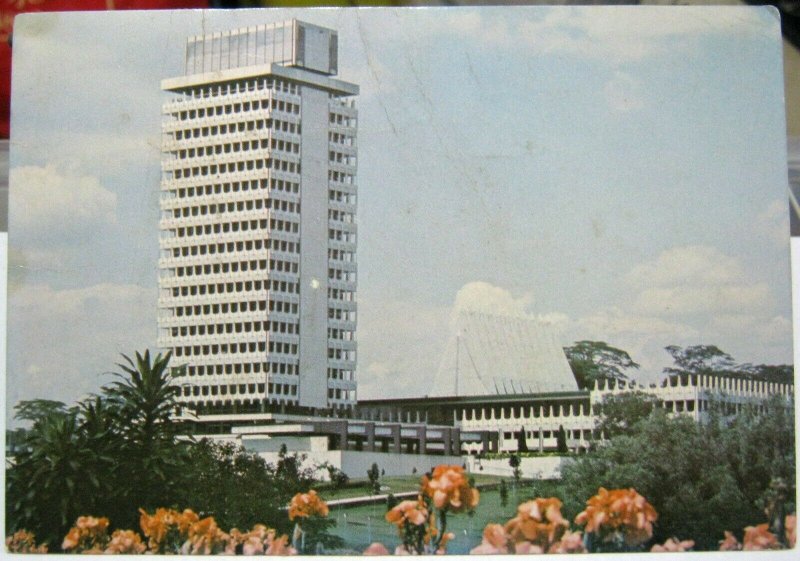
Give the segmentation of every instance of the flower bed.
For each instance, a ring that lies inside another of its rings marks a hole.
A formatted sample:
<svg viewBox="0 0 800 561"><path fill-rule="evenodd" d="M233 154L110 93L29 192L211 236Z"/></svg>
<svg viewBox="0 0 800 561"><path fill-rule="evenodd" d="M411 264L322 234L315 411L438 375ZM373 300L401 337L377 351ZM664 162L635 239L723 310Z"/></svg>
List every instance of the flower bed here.
<svg viewBox="0 0 800 561"><path fill-rule="evenodd" d="M116 529L109 535L110 521L104 517L81 516L63 539L61 550L68 553L142 554L241 554L283 555L324 553L327 547L342 541L328 532L335 521L328 518L329 507L314 491L296 494L288 506L288 518L296 524L291 539L259 523L245 533L234 528L227 532L219 527L213 517L201 517L190 509L179 511L161 507L151 514L140 508L140 534L130 529ZM481 543L470 551L474 554L622 552L627 551L677 552L692 550L694 543L690 536L672 537L662 544L652 544L653 526L658 522L658 514L649 502L633 488L608 490L600 488L574 520L574 526L561 514L562 504L558 498L537 498L518 504L515 516L503 523L491 522L483 530ZM440 465L422 479L416 499L399 502L386 513L385 520L396 527L399 543L391 548L377 541L362 551L366 555L407 554L446 554L448 543L457 538L447 527L451 517L471 512L479 506L480 494L470 483L461 466ZM771 522L744 527L741 543L731 531L720 537L720 551L783 549L796 544L796 514L784 516L772 518ZM37 544L34 534L21 530L6 539L7 551L15 553L47 553L47 548Z"/></svg>

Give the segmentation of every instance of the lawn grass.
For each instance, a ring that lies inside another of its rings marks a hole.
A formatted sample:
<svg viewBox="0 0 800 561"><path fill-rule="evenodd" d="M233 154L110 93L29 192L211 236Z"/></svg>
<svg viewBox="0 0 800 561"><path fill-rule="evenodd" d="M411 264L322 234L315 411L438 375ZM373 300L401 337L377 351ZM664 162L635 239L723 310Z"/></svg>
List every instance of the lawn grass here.
<svg viewBox="0 0 800 561"><path fill-rule="evenodd" d="M346 488L334 489L327 484L318 485L317 490L320 496L326 501L349 498L367 496L371 495L369 480L365 477L352 479ZM381 489L380 494L411 492L418 490L421 477L421 475L395 476L385 476L380 478L381 488L388 487L388 489ZM483 474L468 474L474 478L476 486L480 486L488 484L499 483L501 479L511 480L503 477Z"/></svg>

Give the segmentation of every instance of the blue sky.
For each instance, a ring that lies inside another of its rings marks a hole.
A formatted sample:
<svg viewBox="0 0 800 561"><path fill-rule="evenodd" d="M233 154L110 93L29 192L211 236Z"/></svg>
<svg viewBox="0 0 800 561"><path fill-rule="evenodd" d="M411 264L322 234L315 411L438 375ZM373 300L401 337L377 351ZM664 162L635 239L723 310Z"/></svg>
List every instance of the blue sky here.
<svg viewBox="0 0 800 561"><path fill-rule="evenodd" d="M767 9L635 7L268 11L75 14L24 17L16 24L14 53L9 276L8 402L37 397L73 400L105 383L119 353L154 347L157 241L161 79L182 74L184 40L189 35L296 17L339 30L339 78L359 84L359 396L424 394L444 348L453 310L466 308L537 317L552 324L565 344L584 338L603 340L629 351L643 366L639 379L654 381L667 363L666 344L716 344L743 362L790 363L791 339L783 93L780 32L776 14Z"/></svg>

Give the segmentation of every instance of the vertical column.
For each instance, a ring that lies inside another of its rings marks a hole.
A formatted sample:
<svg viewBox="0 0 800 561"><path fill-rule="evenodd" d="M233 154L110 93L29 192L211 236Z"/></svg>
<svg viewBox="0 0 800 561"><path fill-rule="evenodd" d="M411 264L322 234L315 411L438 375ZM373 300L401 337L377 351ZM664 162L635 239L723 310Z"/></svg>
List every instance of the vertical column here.
<svg viewBox="0 0 800 561"><path fill-rule="evenodd" d="M328 131L329 112L327 92L307 86L301 86L300 90L302 103L300 212L300 227L301 249L299 274L300 295L299 396L299 405L312 408L327 408L327 343L328 301L327 297L328 269Z"/></svg>
<svg viewBox="0 0 800 561"><path fill-rule="evenodd" d="M460 428L453 428L451 432L452 437L451 438L451 443L450 454L456 456L460 455L461 446L460 437Z"/></svg>
<svg viewBox="0 0 800 561"><path fill-rule="evenodd" d="M365 423L366 451L375 452L375 423Z"/></svg>

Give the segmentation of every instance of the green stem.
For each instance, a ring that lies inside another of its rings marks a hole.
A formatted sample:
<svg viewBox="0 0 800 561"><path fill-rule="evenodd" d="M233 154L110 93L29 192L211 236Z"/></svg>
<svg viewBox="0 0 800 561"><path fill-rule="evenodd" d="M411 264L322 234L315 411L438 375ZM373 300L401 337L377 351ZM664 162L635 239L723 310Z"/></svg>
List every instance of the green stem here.
<svg viewBox="0 0 800 561"><path fill-rule="evenodd" d="M447 529L446 508L439 511L440 524L440 529L437 542L433 552L434 553L438 551Z"/></svg>

